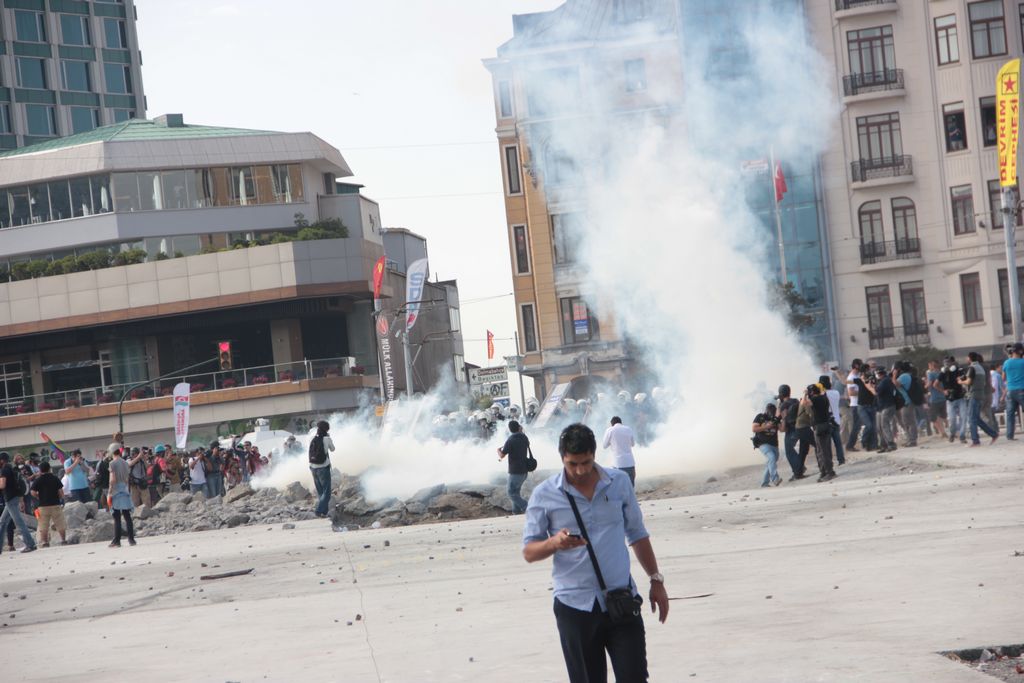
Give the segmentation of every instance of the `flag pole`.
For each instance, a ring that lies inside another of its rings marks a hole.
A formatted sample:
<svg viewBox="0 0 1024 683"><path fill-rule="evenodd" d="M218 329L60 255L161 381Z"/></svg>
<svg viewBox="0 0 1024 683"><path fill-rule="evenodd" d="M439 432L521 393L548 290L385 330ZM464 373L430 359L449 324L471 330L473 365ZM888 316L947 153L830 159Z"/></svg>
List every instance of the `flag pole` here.
<svg viewBox="0 0 1024 683"><path fill-rule="evenodd" d="M770 173L771 195L773 199L779 257L780 261L781 281L784 287L788 280L782 225L781 212L778 196L778 191L776 183L777 169L774 154L774 147L770 146Z"/></svg>

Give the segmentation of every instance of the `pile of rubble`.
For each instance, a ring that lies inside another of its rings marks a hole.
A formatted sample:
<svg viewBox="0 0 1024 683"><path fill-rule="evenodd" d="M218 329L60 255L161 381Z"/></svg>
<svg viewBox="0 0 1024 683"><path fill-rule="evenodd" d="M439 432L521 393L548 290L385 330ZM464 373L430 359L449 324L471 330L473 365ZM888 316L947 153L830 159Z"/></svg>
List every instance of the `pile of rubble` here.
<svg viewBox="0 0 1024 683"><path fill-rule="evenodd" d="M234 487L222 498L205 499L203 495L175 492L167 494L151 508L144 506L135 510L133 515L137 537L314 519L315 497L299 482L294 482L281 491L271 488L254 489L247 484ZM489 485L438 485L423 489L407 499L368 500L358 478L335 471L330 515L332 526L338 530L405 525L443 520L482 518L510 514L512 505L505 492L504 483ZM114 525L111 515L93 503L72 502L65 505L69 543L84 543L109 540L113 537ZM528 495L533 481L524 487L524 495ZM35 518L29 523L34 529Z"/></svg>

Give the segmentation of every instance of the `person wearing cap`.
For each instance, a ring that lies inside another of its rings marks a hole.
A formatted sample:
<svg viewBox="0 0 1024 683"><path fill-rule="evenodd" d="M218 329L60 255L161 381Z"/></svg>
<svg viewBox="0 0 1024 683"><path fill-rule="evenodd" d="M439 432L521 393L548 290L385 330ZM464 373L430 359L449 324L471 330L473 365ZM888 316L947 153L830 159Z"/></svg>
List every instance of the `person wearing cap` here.
<svg viewBox="0 0 1024 683"><path fill-rule="evenodd" d="M1006 411L1006 439L1015 441L1015 432L1018 413L1018 409L1024 409L1024 344L1017 342L1011 348L1011 356L1002 364L1002 373L1007 392Z"/></svg>
<svg viewBox="0 0 1024 683"><path fill-rule="evenodd" d="M23 486L17 473L11 463L10 455L6 452L0 452L0 489L5 501L5 506L0 518L0 529L4 529L9 521L13 521L21 535L25 545L21 552L26 553L36 550L36 543L25 521L21 515L22 498L27 492L27 486Z"/></svg>
<svg viewBox="0 0 1024 683"><path fill-rule="evenodd" d="M832 448L832 427L833 417L831 407L828 399L824 393L824 388L822 384L812 384L807 387L806 399L810 406L819 474L818 482L828 482L837 476L834 471Z"/></svg>

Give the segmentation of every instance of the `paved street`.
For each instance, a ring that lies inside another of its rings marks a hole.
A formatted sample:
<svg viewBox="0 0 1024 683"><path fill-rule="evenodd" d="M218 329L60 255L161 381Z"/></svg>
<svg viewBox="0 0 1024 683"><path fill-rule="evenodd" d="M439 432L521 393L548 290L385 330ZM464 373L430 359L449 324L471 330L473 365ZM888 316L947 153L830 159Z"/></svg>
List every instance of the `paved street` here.
<svg viewBox="0 0 1024 683"><path fill-rule="evenodd" d="M333 533L322 521L299 522L294 529L255 527L142 539L138 547L114 550L95 544L0 557L3 650L24 655L8 659L10 680L70 681L86 679L164 681L561 681L564 674L550 603L548 564L528 567L519 556L520 519L502 518L409 528ZM997 447L976 449L932 444L913 453L916 458L944 464L941 470L871 479L858 479L855 458L831 485L803 484L644 503L644 508L671 596L713 593L711 597L674 601L667 625L648 620L652 681L993 681L935 654L939 650L1022 642L1020 614L1024 560L1012 552L1024 548L1020 487L1024 445L1002 442ZM198 576L251 567L255 575L202 582ZM62 643L60 656L44 655L43 643Z"/></svg>

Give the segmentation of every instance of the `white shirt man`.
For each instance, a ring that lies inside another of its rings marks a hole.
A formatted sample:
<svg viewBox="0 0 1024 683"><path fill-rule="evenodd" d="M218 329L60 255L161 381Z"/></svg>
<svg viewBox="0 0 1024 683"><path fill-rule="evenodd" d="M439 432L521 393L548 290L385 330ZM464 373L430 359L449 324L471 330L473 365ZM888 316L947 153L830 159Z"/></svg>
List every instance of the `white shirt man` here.
<svg viewBox="0 0 1024 683"><path fill-rule="evenodd" d="M630 477L631 482L635 482L635 461L633 451L635 444L635 436L633 430L623 424L620 418L616 416L611 419L611 425L604 434L603 443L604 449L611 449L613 457L612 466L627 473Z"/></svg>
<svg viewBox="0 0 1024 683"><path fill-rule="evenodd" d="M852 408L857 408L859 404L858 395L859 390L854 381L861 376L857 370L851 370L847 378L846 383L850 406Z"/></svg>

